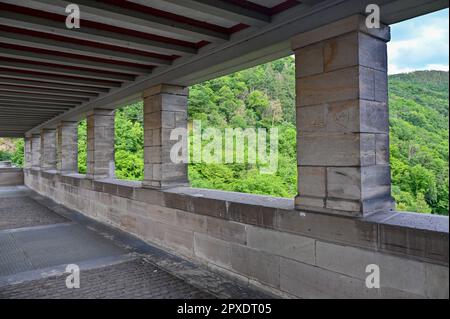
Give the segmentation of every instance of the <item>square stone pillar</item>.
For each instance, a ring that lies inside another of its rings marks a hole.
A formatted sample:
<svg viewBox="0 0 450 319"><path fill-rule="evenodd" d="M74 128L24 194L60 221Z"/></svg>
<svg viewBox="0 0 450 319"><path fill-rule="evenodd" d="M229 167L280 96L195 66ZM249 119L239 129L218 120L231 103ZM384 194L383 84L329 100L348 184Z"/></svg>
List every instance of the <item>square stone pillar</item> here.
<svg viewBox="0 0 450 319"><path fill-rule="evenodd" d="M57 130L57 170L61 173L78 173L78 122L64 122L59 123Z"/></svg>
<svg viewBox="0 0 450 319"><path fill-rule="evenodd" d="M115 174L115 138L114 123L115 115L114 110L106 109L95 109L87 114L87 169L86 176L91 179L114 178Z"/></svg>
<svg viewBox="0 0 450 319"><path fill-rule="evenodd" d="M175 143L179 142L182 137L176 136L178 139L170 140L170 134L175 128L180 128L187 132L187 111L188 89L184 87L163 84L151 88L145 91L143 95L144 105L144 174L143 187L152 188L164 188L176 186L184 186L188 185L187 171L187 165L186 161L180 162L173 162L170 155L171 150Z"/></svg>
<svg viewBox="0 0 450 319"><path fill-rule="evenodd" d="M40 161L41 155L41 138L40 134L33 134L31 138L31 142L32 162L32 169L36 170L40 170L40 165L41 165Z"/></svg>
<svg viewBox="0 0 450 319"><path fill-rule="evenodd" d="M296 209L353 216L364 216L374 212L391 210L393 206L389 160L389 127L387 73L387 43L390 39L390 27L382 25L380 29L368 29L365 24L365 16L356 15L298 35L292 39L292 45L296 58L296 82L298 182L299 195L295 199Z"/></svg>
<svg viewBox="0 0 450 319"><path fill-rule="evenodd" d="M32 137L30 136L28 136L24 138L24 168L26 169L30 169L32 166Z"/></svg>
<svg viewBox="0 0 450 319"><path fill-rule="evenodd" d="M41 170L56 170L56 129L50 129L46 128L41 130L41 145L40 152L41 150L40 162Z"/></svg>

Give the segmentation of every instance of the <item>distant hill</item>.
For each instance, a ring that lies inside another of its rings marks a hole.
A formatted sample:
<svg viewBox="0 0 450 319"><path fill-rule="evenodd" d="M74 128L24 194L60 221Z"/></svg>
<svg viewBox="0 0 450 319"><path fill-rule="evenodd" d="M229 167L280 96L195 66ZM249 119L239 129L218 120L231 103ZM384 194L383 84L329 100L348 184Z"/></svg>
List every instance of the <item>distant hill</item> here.
<svg viewBox="0 0 450 319"><path fill-rule="evenodd" d="M449 149L449 73L441 71L417 71L411 73L394 75L389 77L390 111L391 141L391 158L393 181L393 193L400 209L435 213L448 215L448 193L449 173L448 169Z"/></svg>

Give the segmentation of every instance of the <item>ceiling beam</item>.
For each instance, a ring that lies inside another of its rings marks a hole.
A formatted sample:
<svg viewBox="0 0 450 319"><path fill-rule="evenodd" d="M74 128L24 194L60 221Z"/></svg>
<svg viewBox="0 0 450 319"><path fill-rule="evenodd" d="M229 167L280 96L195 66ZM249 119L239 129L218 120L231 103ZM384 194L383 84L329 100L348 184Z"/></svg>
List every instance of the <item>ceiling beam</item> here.
<svg viewBox="0 0 450 319"><path fill-rule="evenodd" d="M18 133L16 132L11 132L3 130L0 130L0 137L17 138L21 138L25 136L25 133L23 132Z"/></svg>
<svg viewBox="0 0 450 319"><path fill-rule="evenodd" d="M0 24L9 26L22 28L35 31L54 34L68 37L114 45L123 47L169 55L192 55L197 53L196 47L190 47L177 44L147 39L130 35L92 28L84 26L80 28L69 29L65 27L65 23L33 16L26 15L14 12L0 11Z"/></svg>
<svg viewBox="0 0 450 319"><path fill-rule="evenodd" d="M76 4L80 6L80 10L84 19L101 23L144 32L158 34L163 32L164 36L175 37L181 35L192 38L196 41L203 40L221 43L229 39L229 37L226 33L220 32L159 16L147 14L143 12L96 1L88 0L77 0ZM38 1L32 0L3 0L3 2L28 7L39 10L43 10L62 15L65 15L65 9L72 1L50 0L42 0Z"/></svg>
<svg viewBox="0 0 450 319"><path fill-rule="evenodd" d="M49 119L47 118L34 118L28 117L30 118L25 118L22 116L20 116L21 125L35 125L44 120ZM14 118L4 118L0 117L0 122L2 125L3 126L9 123L9 125Z"/></svg>
<svg viewBox="0 0 450 319"><path fill-rule="evenodd" d="M68 41L62 41L12 32L0 31L0 42L37 48L74 54L111 60L126 62L159 66L169 65L173 62L169 60L145 55L136 54L114 50L95 47L96 46L83 45L71 42L68 37Z"/></svg>
<svg viewBox="0 0 450 319"><path fill-rule="evenodd" d="M60 110L56 111L40 110L42 111L32 109L28 109L24 108L20 109L9 109L5 106L0 106L0 110L4 113L8 112L9 116L15 116L19 117L16 119L20 120L20 116L24 115L27 116L32 116L30 115L37 116L41 116L46 118L50 116L54 116L63 113L68 110Z"/></svg>
<svg viewBox="0 0 450 319"><path fill-rule="evenodd" d="M252 10L247 9L229 2L218 0L214 1L208 0L163 0L163 1L174 4L178 6L198 11L210 15L216 16L239 23L243 23L252 26L261 27L271 22L271 17L265 14Z"/></svg>
<svg viewBox="0 0 450 319"><path fill-rule="evenodd" d="M54 94L62 96L75 97L85 97L89 98L92 97L96 97L99 95L96 93L85 92L81 92L66 90L55 89L37 88L32 88L20 86L12 85L6 85L0 84L0 91L4 91L32 93L46 95L54 95Z"/></svg>
<svg viewBox="0 0 450 319"><path fill-rule="evenodd" d="M115 61L105 62L101 62L77 58L61 56L54 54L49 54L32 52L25 49L18 50L14 49L3 48L0 52L0 57L23 59L29 61L41 62L62 65L80 67L113 72L120 72L138 75L147 74L151 73L151 67L140 67L124 65L113 62Z"/></svg>
<svg viewBox="0 0 450 319"><path fill-rule="evenodd" d="M100 88L85 86L67 85L55 83L38 81L21 80L19 79L3 78L0 70L0 84L13 85L19 85L33 87L42 88L57 89L77 91L83 92L102 93L108 92L108 88Z"/></svg>
<svg viewBox="0 0 450 319"><path fill-rule="evenodd" d="M41 72L54 74L59 75L73 76L84 77L94 79L98 79L116 81L133 81L135 77L131 75L107 73L103 73L94 71L82 70L73 69L56 66L50 66L38 64L30 63L25 61L21 62L16 62L0 60L0 66L12 69Z"/></svg>
<svg viewBox="0 0 450 319"><path fill-rule="evenodd" d="M2 91L0 89L0 98L5 97L20 97L18 98L25 97L30 99L43 100L51 100L64 101L67 97L59 95L53 95L29 94L25 94L16 92ZM89 98L75 97L70 97L70 101L72 102L78 103L89 100Z"/></svg>
<svg viewBox="0 0 450 319"><path fill-rule="evenodd" d="M18 79L35 80L54 83L64 84L87 85L95 87L106 88L116 88L121 87L122 83L115 81L98 81L90 79L75 78L71 77L61 76L49 74L32 74L18 70L11 71L11 70L0 70L0 76L6 76Z"/></svg>
<svg viewBox="0 0 450 319"><path fill-rule="evenodd" d="M4 109L19 110L34 110L45 111L54 112L65 111L70 110L70 107L64 106L45 106L33 104L16 104L6 103L0 102L0 106Z"/></svg>
<svg viewBox="0 0 450 319"><path fill-rule="evenodd" d="M78 101L53 100L41 99L32 98L20 97L2 97L0 94L0 103L5 104L3 103L22 104L30 104L44 106L54 106L73 107L78 105L82 103Z"/></svg>

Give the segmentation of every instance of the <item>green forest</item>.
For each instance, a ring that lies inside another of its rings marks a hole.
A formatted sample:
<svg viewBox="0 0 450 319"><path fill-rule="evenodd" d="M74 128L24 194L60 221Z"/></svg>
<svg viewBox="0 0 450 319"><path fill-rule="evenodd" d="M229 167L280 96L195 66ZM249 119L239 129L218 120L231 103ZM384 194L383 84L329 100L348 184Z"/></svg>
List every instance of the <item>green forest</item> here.
<svg viewBox="0 0 450 319"><path fill-rule="evenodd" d="M279 150L278 171L273 174L260 174L257 164L189 164L189 179L193 187L207 188L294 198L297 192L295 106L295 64L293 56L279 60L190 87L188 112L190 120L202 120L202 127L231 128L259 127L264 128L278 127L279 133ZM418 71L411 73L390 76L389 81L390 102L391 152L393 195L396 200L398 210L448 215L448 193L449 181L448 162L449 132L448 113L449 107L448 72L432 71ZM143 127L142 102L116 110L116 177L122 179L142 180L143 176ZM86 169L86 122L82 121L79 126L79 170L82 174ZM0 158L12 158L18 163L20 155L7 153L0 151Z"/></svg>

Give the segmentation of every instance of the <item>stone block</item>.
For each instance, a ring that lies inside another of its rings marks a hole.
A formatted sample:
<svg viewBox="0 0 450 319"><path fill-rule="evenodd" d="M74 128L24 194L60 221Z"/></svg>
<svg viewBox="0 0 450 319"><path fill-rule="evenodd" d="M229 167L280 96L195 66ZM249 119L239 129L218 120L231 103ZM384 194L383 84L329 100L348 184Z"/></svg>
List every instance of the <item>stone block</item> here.
<svg viewBox="0 0 450 319"><path fill-rule="evenodd" d="M359 101L360 107L360 130L358 131L365 133L388 133L389 129L389 120L388 107L386 103L377 102L373 101L361 100Z"/></svg>
<svg viewBox="0 0 450 319"><path fill-rule="evenodd" d="M302 166L357 166L362 165L375 164L375 136L353 133L344 134L340 133L321 132L313 133L305 133L299 132L297 139L298 143L297 148L298 164Z"/></svg>
<svg viewBox="0 0 450 319"><path fill-rule="evenodd" d="M335 71L301 78L297 80L297 107L301 107L326 103L358 99L360 96L360 67L352 67ZM372 92L374 91L372 86Z"/></svg>
<svg viewBox="0 0 450 319"><path fill-rule="evenodd" d="M163 229L164 235L164 245L184 255L189 256L193 256L194 246L194 233L191 231L186 231L181 228L164 225L160 224Z"/></svg>
<svg viewBox="0 0 450 319"><path fill-rule="evenodd" d="M381 252L400 254L406 256L412 256L437 263L443 263L448 265L449 257L449 237L448 233L444 234L441 232L433 232L407 227L403 227L395 225L381 224L379 225L380 239L379 248Z"/></svg>
<svg viewBox="0 0 450 319"><path fill-rule="evenodd" d="M197 214L220 218L226 218L227 214L227 209L225 201L201 197L191 197L191 211Z"/></svg>
<svg viewBox="0 0 450 319"><path fill-rule="evenodd" d="M291 42L291 46L294 51L309 45L348 33L358 31L387 42L390 40L390 28L385 25L381 25L379 29L371 28L367 28L365 21L366 17L359 14L358 14L342 19L336 21L317 28L306 32L301 33L292 38Z"/></svg>
<svg viewBox="0 0 450 319"><path fill-rule="evenodd" d="M309 196L322 197L326 196L326 167L318 167L300 166L298 169L298 191L300 195Z"/></svg>
<svg viewBox="0 0 450 319"><path fill-rule="evenodd" d="M207 229L206 225L207 225L205 216L201 216L199 215L178 210L177 212L176 210L176 224L178 227L182 227L184 229L189 230L200 233L206 233Z"/></svg>
<svg viewBox="0 0 450 319"><path fill-rule="evenodd" d="M449 299L449 270L448 266L442 266L433 264L425 263L425 273L426 297L433 299Z"/></svg>
<svg viewBox="0 0 450 319"><path fill-rule="evenodd" d="M323 211L336 214L340 214L354 217L363 215L362 209L362 205L360 200L337 199L333 198L327 198L325 202L326 202L325 206L329 211Z"/></svg>
<svg viewBox="0 0 450 319"><path fill-rule="evenodd" d="M207 261L207 262L227 268L230 268L231 264L231 247L229 243L225 241L219 240L199 233L195 233L194 238L194 251L196 256Z"/></svg>
<svg viewBox="0 0 450 319"><path fill-rule="evenodd" d="M206 226L207 234L214 237L230 242L237 243L245 245L247 240L247 236L246 229L245 225L227 220L209 217L206 217Z"/></svg>
<svg viewBox="0 0 450 319"><path fill-rule="evenodd" d="M231 262L232 268L239 273L243 274L262 283L273 287L278 288L280 284L279 278L280 270L280 257L246 247L234 244L231 247Z"/></svg>
<svg viewBox="0 0 450 319"><path fill-rule="evenodd" d="M326 199L325 197L315 197L307 196L300 194L299 195L295 197L295 206L297 209L314 210L318 208L324 208ZM298 167L299 171L303 167Z"/></svg>
<svg viewBox="0 0 450 319"><path fill-rule="evenodd" d="M317 241L316 250L317 265L322 268L363 280L368 276L366 269L367 265L374 264L379 266L380 272L380 286L392 288L423 296L425 295L425 267L423 263L402 258L378 253L372 251L364 250L347 246L343 246Z"/></svg>
<svg viewBox="0 0 450 319"><path fill-rule="evenodd" d="M149 164L154 164L161 163L162 161L162 150L160 146L145 146L144 149L144 163Z"/></svg>
<svg viewBox="0 0 450 319"><path fill-rule="evenodd" d="M310 264L315 264L315 240L307 237L294 235L283 232L270 230L251 226L247 226L247 245L251 248L264 251L271 254L288 258Z"/></svg>
<svg viewBox="0 0 450 319"><path fill-rule="evenodd" d="M354 32L347 34L330 39L324 42L324 54L323 52L324 60L324 72L328 72L340 69L358 65L359 63L359 41L357 32Z"/></svg>
<svg viewBox="0 0 450 319"><path fill-rule="evenodd" d="M367 289L364 281L320 268L283 258L280 259L280 289L284 291L300 298L315 299L356 298L354 299L375 298L379 295L377 289Z"/></svg>
<svg viewBox="0 0 450 319"><path fill-rule="evenodd" d="M161 224L149 218L145 217L137 217L137 231L140 236L145 240L153 243L162 244L164 240L164 229Z"/></svg>
<svg viewBox="0 0 450 319"><path fill-rule="evenodd" d="M259 205L254 205L235 202L228 202L228 218L234 221L246 224L256 225L262 227L269 228L273 228L277 209L270 207L266 207Z"/></svg>
<svg viewBox="0 0 450 319"><path fill-rule="evenodd" d="M365 199L382 198L387 197L391 195L391 180L390 167L387 165L374 165L374 166L361 167L361 191L362 199L367 200Z"/></svg>
<svg viewBox="0 0 450 319"><path fill-rule="evenodd" d="M157 205L163 205L164 197L163 193L158 190L149 189L143 188L136 188L133 195L135 200L140 202Z"/></svg>
<svg viewBox="0 0 450 319"><path fill-rule="evenodd" d="M357 167L330 167L326 169L327 171L327 196L335 198L357 200L361 198L361 168Z"/></svg>
<svg viewBox="0 0 450 319"><path fill-rule="evenodd" d="M336 216L325 214L321 214L289 210L278 210L276 229L297 234L338 243L346 244L366 248L373 248L377 247L378 233L377 224L364 222L357 219L342 217L344 216Z"/></svg>
<svg viewBox="0 0 450 319"><path fill-rule="evenodd" d="M149 88L143 92L143 97L145 98L161 94L172 94L176 95L187 96L188 94L188 88L183 86L172 85L168 84L160 84Z"/></svg>
<svg viewBox="0 0 450 319"><path fill-rule="evenodd" d="M387 72L387 45L385 40L377 39L370 35L360 32L359 31L357 40L358 42L358 56L359 64L366 67L376 70Z"/></svg>
<svg viewBox="0 0 450 319"><path fill-rule="evenodd" d="M300 49L295 52L296 56L296 77L302 77L321 73L324 71L323 60L323 43L318 43L320 44L310 46Z"/></svg>
<svg viewBox="0 0 450 319"><path fill-rule="evenodd" d="M384 103L388 103L388 76L386 72L382 71L375 70L373 71L374 77L374 100L377 101Z"/></svg>
<svg viewBox="0 0 450 319"><path fill-rule="evenodd" d="M389 143L389 134L376 134L376 164L379 165L389 165L390 152Z"/></svg>

